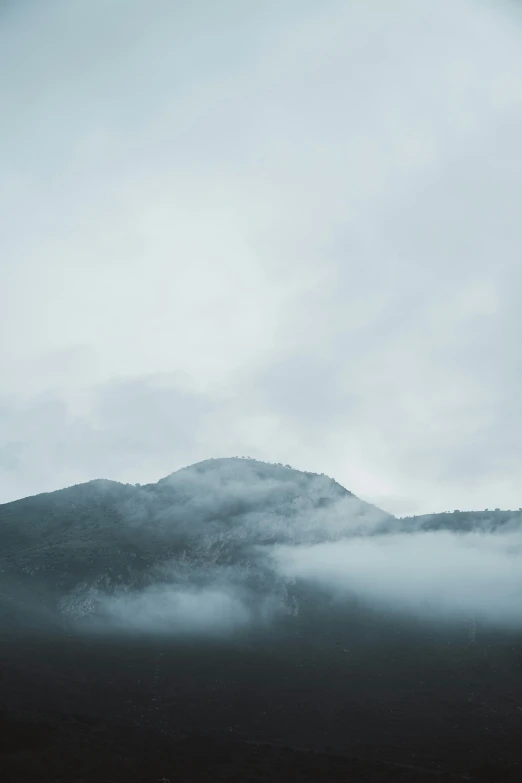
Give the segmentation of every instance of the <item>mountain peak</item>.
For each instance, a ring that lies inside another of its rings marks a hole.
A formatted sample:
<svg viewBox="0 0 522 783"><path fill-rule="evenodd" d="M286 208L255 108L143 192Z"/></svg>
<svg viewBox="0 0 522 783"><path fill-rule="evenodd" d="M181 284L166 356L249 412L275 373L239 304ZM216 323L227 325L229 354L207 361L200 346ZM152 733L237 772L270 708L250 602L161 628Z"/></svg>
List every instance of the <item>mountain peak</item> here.
<svg viewBox="0 0 522 783"><path fill-rule="evenodd" d="M209 477L213 475L220 478L222 483L228 483L235 480L242 481L254 478L258 480L269 480L293 482L297 480L303 482L315 481L322 484L334 486L341 495L354 495L333 479L325 475L294 468L288 464L267 462L248 457L235 457L221 457L211 458L186 466L159 480L157 484L170 483L176 483L188 475Z"/></svg>

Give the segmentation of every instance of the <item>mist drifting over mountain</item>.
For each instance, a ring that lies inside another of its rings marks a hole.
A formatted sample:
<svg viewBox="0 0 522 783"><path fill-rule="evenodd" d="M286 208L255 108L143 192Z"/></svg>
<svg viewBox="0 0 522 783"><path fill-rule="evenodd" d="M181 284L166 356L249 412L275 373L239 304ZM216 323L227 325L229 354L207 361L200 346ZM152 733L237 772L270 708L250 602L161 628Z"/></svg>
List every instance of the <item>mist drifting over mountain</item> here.
<svg viewBox="0 0 522 783"><path fill-rule="evenodd" d="M43 631L67 627L82 632L212 636L229 635L246 628L269 629L299 614L303 600L302 591L316 588L339 607L356 596L363 604L428 621L478 622L490 627L522 628L522 568L522 512L463 512L399 519L358 498L329 477L250 459L211 459L182 469L153 484L138 486L100 480L0 506L0 532L2 607L6 623L26 623Z"/></svg>

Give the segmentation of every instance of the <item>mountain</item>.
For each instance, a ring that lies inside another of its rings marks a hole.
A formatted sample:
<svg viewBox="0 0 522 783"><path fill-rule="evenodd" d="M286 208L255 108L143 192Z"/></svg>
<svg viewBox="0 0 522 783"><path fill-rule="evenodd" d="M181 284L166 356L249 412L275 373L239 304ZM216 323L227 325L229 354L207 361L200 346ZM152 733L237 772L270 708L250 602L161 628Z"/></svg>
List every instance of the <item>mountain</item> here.
<svg viewBox="0 0 522 783"><path fill-rule="evenodd" d="M44 627L46 623L61 624L95 615L105 598L129 596L129 591L145 590L166 582L180 589L188 581L199 586L225 584L251 593L254 602L256 584L269 579L269 570L263 564L263 551L276 544L312 544L336 539L359 528L386 527L394 518L362 501L328 477L252 460L234 459L213 459L193 465L172 474L154 484L138 486L100 480L0 505L0 559L3 583L9 585L7 607L12 621L15 604L23 622ZM277 595L283 605L287 597L283 581L272 577L267 600Z"/></svg>
<svg viewBox="0 0 522 783"><path fill-rule="evenodd" d="M325 779L369 779L422 780L448 772L464 775L481 767L486 775L518 775L519 737L522 726L522 628L519 606L520 511L456 512L398 519L360 499L328 477L251 459L208 459L143 486L100 480L0 505L0 624L1 726L6 745L0 745L0 762L9 758L10 779L30 779L46 760L57 778L73 780L71 769L81 767L85 780L106 779L88 768L97 753L115 767L108 779L199 779L194 771L184 778L176 766L187 754L195 765L203 752L220 758L232 752L249 759L253 742L282 749L313 749L316 755L305 763L311 768L323 758ZM219 779L214 766L201 779ZM157 758L156 766L145 769L145 759ZM222 779L235 779L227 766ZM267 779L281 779L267 770Z"/></svg>

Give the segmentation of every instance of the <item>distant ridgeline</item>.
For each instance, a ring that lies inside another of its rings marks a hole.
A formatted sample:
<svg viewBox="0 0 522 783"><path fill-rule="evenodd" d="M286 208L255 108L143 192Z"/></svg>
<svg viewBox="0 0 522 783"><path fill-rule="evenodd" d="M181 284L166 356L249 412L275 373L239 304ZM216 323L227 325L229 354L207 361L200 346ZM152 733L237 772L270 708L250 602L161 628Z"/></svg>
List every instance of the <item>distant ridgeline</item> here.
<svg viewBox="0 0 522 783"><path fill-rule="evenodd" d="M515 510L502 510L498 508L492 510L486 509L482 511L463 511L457 510L432 514L403 517L398 520L400 527L405 530L438 530L445 529L459 531L478 531L491 532L499 530L505 531L518 529L522 524L522 508Z"/></svg>

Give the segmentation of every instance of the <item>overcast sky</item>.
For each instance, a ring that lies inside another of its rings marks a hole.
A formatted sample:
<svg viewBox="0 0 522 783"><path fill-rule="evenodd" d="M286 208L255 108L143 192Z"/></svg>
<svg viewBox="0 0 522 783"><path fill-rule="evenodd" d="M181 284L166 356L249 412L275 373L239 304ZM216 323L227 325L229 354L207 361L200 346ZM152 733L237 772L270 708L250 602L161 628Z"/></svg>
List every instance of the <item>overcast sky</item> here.
<svg viewBox="0 0 522 783"><path fill-rule="evenodd" d="M522 507L522 15L519 4L476 0L191 0L4 0L0 5L0 502L100 477L143 484L208 457L244 455L330 475L359 496L399 515L457 508Z"/></svg>

